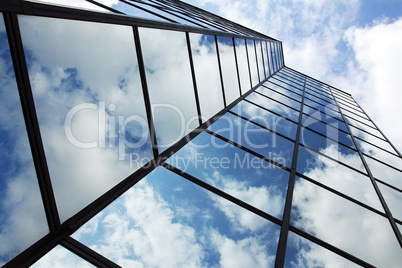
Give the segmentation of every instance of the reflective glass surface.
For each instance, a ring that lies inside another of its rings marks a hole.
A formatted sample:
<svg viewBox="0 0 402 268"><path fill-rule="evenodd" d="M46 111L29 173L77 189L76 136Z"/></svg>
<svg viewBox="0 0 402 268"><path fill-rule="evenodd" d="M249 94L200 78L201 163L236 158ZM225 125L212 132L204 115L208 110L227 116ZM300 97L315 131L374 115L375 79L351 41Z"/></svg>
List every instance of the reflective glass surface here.
<svg viewBox="0 0 402 268"><path fill-rule="evenodd" d="M247 101L242 101L230 110L231 111L246 118L262 125L276 132L284 135L294 140L296 135L297 125L294 123L274 113L261 108Z"/></svg>
<svg viewBox="0 0 402 268"><path fill-rule="evenodd" d="M257 93L254 92L245 98L248 100L267 109L275 112L281 115L294 121L294 122L298 122L299 114L299 112L276 101L268 98Z"/></svg>
<svg viewBox="0 0 402 268"><path fill-rule="evenodd" d="M265 41L261 41L262 48L263 52L263 57L265 69L265 77L269 77L270 75L270 71L269 67L270 63L269 64L269 59L266 43Z"/></svg>
<svg viewBox="0 0 402 268"><path fill-rule="evenodd" d="M225 92L226 104L228 105L238 98L240 96L240 92L234 54L233 42L232 38L226 37L217 37L222 71Z"/></svg>
<svg viewBox="0 0 402 268"><path fill-rule="evenodd" d="M387 219L339 196L324 189L306 180L297 177L295 184L293 195L290 223L295 226L351 254L368 262L375 266L386 267L399 267L402 262L402 251Z"/></svg>
<svg viewBox="0 0 402 268"><path fill-rule="evenodd" d="M67 1L63 0L29 0L27 1L42 3L46 3L52 5L56 5L63 6L72 7L85 10L90 10L98 12L109 12L109 11L103 8L84 0Z"/></svg>
<svg viewBox="0 0 402 268"><path fill-rule="evenodd" d="M260 81L264 80L265 78L264 68L265 68L262 57L261 42L257 40L255 42L255 47L257 55L257 60L259 73Z"/></svg>
<svg viewBox="0 0 402 268"><path fill-rule="evenodd" d="M397 170L371 158L366 156L364 156L365 160L369 167L371 172L372 173L374 177L402 190L402 172Z"/></svg>
<svg viewBox="0 0 402 268"><path fill-rule="evenodd" d="M360 159L358 152L348 147L338 143L303 127L301 130L300 142L305 145L315 150L331 157L336 160L341 161L348 164L353 167L362 171L362 172L366 172L362 165L361 161L349 161L348 162L349 158L356 159Z"/></svg>
<svg viewBox="0 0 402 268"><path fill-rule="evenodd" d="M234 115L227 113L209 127L214 132L218 134L268 158L288 167L291 167L292 154L294 147L294 142L290 141L267 130L257 126L252 123L242 119Z"/></svg>
<svg viewBox="0 0 402 268"><path fill-rule="evenodd" d="M249 62L251 75L252 85L253 86L257 85L259 82L257 67L257 61L255 51L254 44L253 40L246 40L247 42L247 49Z"/></svg>
<svg viewBox="0 0 402 268"><path fill-rule="evenodd" d="M285 265L284 267L361 267L357 265L325 248L318 245L292 232L289 232L288 236L286 252Z"/></svg>
<svg viewBox="0 0 402 268"><path fill-rule="evenodd" d="M278 218L282 219L289 176L289 172L281 168L266 161L256 157L207 133L203 132L194 139L188 144L167 160L168 163L201 180L253 206Z"/></svg>
<svg viewBox="0 0 402 268"><path fill-rule="evenodd" d="M307 127L320 133L327 137L339 142L352 148L355 148L352 139L350 135L336 128L339 121L334 119L333 118L333 123L329 124L326 124L321 121L317 120L313 117L309 117L305 115L303 115L302 122L303 126Z"/></svg>
<svg viewBox="0 0 402 268"><path fill-rule="evenodd" d="M202 188L163 168L159 167L154 171L135 185L77 231L73 237L121 266L128 267L142 266L147 267L163 266L170 267L213 267L217 266L270 267L274 264L280 227Z"/></svg>
<svg viewBox="0 0 402 268"><path fill-rule="evenodd" d="M172 145L189 132L198 126L198 117L189 60L185 34L181 32L176 32L156 29L140 28L139 30L144 61L150 98L154 120L155 129L159 148L162 151Z"/></svg>
<svg viewBox="0 0 402 268"><path fill-rule="evenodd" d="M309 115L309 116L322 121L335 127L344 131L344 132L348 132L348 130L344 122L323 112L319 110L314 109L308 106L304 105L303 108L303 113Z"/></svg>
<svg viewBox="0 0 402 268"><path fill-rule="evenodd" d="M30 267L37 268L41 268L56 267L61 268L78 267L87 268L96 267L81 258L63 247L58 245L50 251L40 259L31 266Z"/></svg>
<svg viewBox="0 0 402 268"><path fill-rule="evenodd" d="M350 125L351 132L352 132L355 137L359 138L355 140L360 144L361 144L361 148L364 148L366 143L370 143L380 147L383 149L387 150L389 152L396 154L396 153L389 143L382 139L378 138L363 131Z"/></svg>
<svg viewBox="0 0 402 268"><path fill-rule="evenodd" d="M319 103L333 110L338 111L338 109L336 105L327 101L322 99L323 98L317 97L307 92L305 94L305 98L307 98L314 101Z"/></svg>
<svg viewBox="0 0 402 268"><path fill-rule="evenodd" d="M197 34L190 34L191 46L197 85L197 89L201 112L204 121L208 120L211 117L224 108L224 101L223 99L221 83L219 71L218 61L214 36Z"/></svg>
<svg viewBox="0 0 402 268"><path fill-rule="evenodd" d="M149 133L137 63L132 27L39 17L21 16L19 19L26 58L40 127L48 164L61 219L65 220L91 202L140 167L130 163L130 154L147 159L152 155Z"/></svg>
<svg viewBox="0 0 402 268"><path fill-rule="evenodd" d="M273 83L271 82L274 80L272 80L264 83L263 86L281 93L300 102L301 102L302 98L302 95L299 95L303 92L295 92L298 91L291 87L287 87L287 89L284 89L284 88Z"/></svg>
<svg viewBox="0 0 402 268"><path fill-rule="evenodd" d="M0 153L0 253L0 266L6 263L49 232L37 180L35 169L29 144L16 82L2 13L0 13L0 144L1 148Z"/></svg>
<svg viewBox="0 0 402 268"><path fill-rule="evenodd" d="M369 126L353 119L349 117L345 116L345 119L348 124L358 128L361 130L363 130L379 138L383 138L382 134L376 129Z"/></svg>
<svg viewBox="0 0 402 268"><path fill-rule="evenodd" d="M364 115L364 117L359 115L358 112L350 112L349 110L343 109L342 110L343 114L349 117L359 121L365 124L367 124L373 127L375 127L374 126L370 120L368 120Z"/></svg>
<svg viewBox="0 0 402 268"><path fill-rule="evenodd" d="M331 188L349 196L376 209L383 211L382 206L375 192L375 190L368 176L359 173L312 151L300 146L299 149L297 167L297 171L302 174ZM362 161L357 157L353 158L348 156L340 155L340 161L344 161L349 160L348 165L353 161L357 162Z"/></svg>
<svg viewBox="0 0 402 268"><path fill-rule="evenodd" d="M302 94L303 89L303 85L301 83L301 85L292 81L293 80L284 79L279 76L273 76L267 81L271 81L273 83L283 87L287 89L297 93Z"/></svg>
<svg viewBox="0 0 402 268"><path fill-rule="evenodd" d="M362 141L360 143L359 141L359 146L363 153L388 164L400 170L402 170L402 158L399 157L372 145Z"/></svg>
<svg viewBox="0 0 402 268"><path fill-rule="evenodd" d="M273 90L267 88L263 86L262 86L257 89L256 88L256 92L263 94L265 96L270 97L270 98L287 105L295 109L296 110L300 110L300 102L294 101L296 100L291 99L285 95L279 93Z"/></svg>
<svg viewBox="0 0 402 268"><path fill-rule="evenodd" d="M385 185L381 183L377 183L384 198L390 210L393 217L402 221L402 192L396 190Z"/></svg>
<svg viewBox="0 0 402 268"><path fill-rule="evenodd" d="M311 107L319 110L333 117L335 117L341 120L342 120L342 116L337 112L332 109L332 107L327 106L329 105L324 105L311 100L307 98L304 99L304 104L305 104Z"/></svg>
<svg viewBox="0 0 402 268"><path fill-rule="evenodd" d="M241 85L241 90L242 94L246 93L247 91L251 89L249 70L247 59L247 55L246 51L245 40L236 38L235 41L236 54L238 63L239 73Z"/></svg>

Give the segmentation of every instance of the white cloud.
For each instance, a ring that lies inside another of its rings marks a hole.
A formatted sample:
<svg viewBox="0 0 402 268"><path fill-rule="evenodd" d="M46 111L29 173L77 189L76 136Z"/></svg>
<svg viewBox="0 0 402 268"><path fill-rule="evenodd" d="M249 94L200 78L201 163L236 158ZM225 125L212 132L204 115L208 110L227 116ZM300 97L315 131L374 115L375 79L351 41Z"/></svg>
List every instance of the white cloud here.
<svg viewBox="0 0 402 268"><path fill-rule="evenodd" d="M37 268L41 268L56 267L61 268L76 267L89 268L94 266L79 257L78 256L59 245L58 245L35 263L30 267Z"/></svg>

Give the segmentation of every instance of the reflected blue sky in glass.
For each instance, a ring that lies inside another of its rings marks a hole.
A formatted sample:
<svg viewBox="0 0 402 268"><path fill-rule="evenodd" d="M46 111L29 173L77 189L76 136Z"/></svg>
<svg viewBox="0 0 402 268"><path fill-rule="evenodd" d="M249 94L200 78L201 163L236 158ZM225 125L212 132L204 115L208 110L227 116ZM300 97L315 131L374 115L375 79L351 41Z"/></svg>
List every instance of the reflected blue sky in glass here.
<svg viewBox="0 0 402 268"><path fill-rule="evenodd" d="M264 83L263 85L269 88L282 93L300 102L301 102L302 98L302 96L296 93L302 93L299 91L300 92L295 92L298 90L293 90L293 88L289 87L286 88L289 90L287 90L282 87L275 84L271 82L272 80Z"/></svg>
<svg viewBox="0 0 402 268"><path fill-rule="evenodd" d="M341 131L336 128L338 125L338 120L332 119L333 123L329 124L326 124L321 121L317 120L313 117L309 117L305 115L303 115L302 121L302 125L319 132L327 137L328 137L344 144L352 148L356 148L355 147L352 140L350 135L345 133L346 132Z"/></svg>
<svg viewBox="0 0 402 268"><path fill-rule="evenodd" d="M231 140L247 148L281 164L290 167L291 165L292 155L294 147L294 142L290 141L262 128L257 126L234 115L227 113L209 127L210 130Z"/></svg>
<svg viewBox="0 0 402 268"><path fill-rule="evenodd" d="M247 91L251 89L249 70L247 59L246 47L244 39L235 38L236 57L237 57L239 71L239 75L241 86L241 90L242 94L246 93Z"/></svg>
<svg viewBox="0 0 402 268"><path fill-rule="evenodd" d="M239 97L240 97L240 91L236 67L236 63L234 55L233 40L229 37L222 37L218 36L217 38L220 58L224 85L226 102L227 105L231 103Z"/></svg>
<svg viewBox="0 0 402 268"><path fill-rule="evenodd" d="M1 148L0 153L0 253L0 267L4 264L48 233L48 228L31 153L16 82L2 13L0 13L0 144Z"/></svg>
<svg viewBox="0 0 402 268"><path fill-rule="evenodd" d="M357 200L381 211L383 211L382 206L376 194L373 186L368 176L359 173L312 151L300 146L298 156L297 171L302 174L323 184L347 195ZM341 161L349 160L348 165L352 162L361 162L359 157L354 157L340 155L338 160Z"/></svg>
<svg viewBox="0 0 402 268"><path fill-rule="evenodd" d="M386 218L345 199L318 186L306 180L300 178L296 178L295 186L293 196L290 223L295 226L351 254L368 262L375 266L384 267L399 267L402 262L402 256L400 247L389 222Z"/></svg>
<svg viewBox="0 0 402 268"><path fill-rule="evenodd" d="M78 256L58 244L57 246L50 251L40 259L31 266L29 267L36 268L40 268L57 267L61 268L66 267L71 267L90 268L94 266Z"/></svg>
<svg viewBox="0 0 402 268"><path fill-rule="evenodd" d="M283 87L287 89L297 93L302 94L303 86L286 79L284 79L280 76L274 76L270 78L267 80L275 84Z"/></svg>
<svg viewBox="0 0 402 268"><path fill-rule="evenodd" d="M257 68L257 61L255 51L254 44L253 40L247 40L249 39L246 40L247 46L247 50L250 68L251 75L252 85L253 86L257 85L259 82Z"/></svg>
<svg viewBox="0 0 402 268"><path fill-rule="evenodd" d="M262 57L261 42L257 40L255 42L255 47L257 55L257 60L259 73L260 81L264 80L265 78L264 68L265 68Z"/></svg>
<svg viewBox="0 0 402 268"><path fill-rule="evenodd" d="M242 101L230 110L233 112L244 117L262 125L276 132L284 135L294 140L296 135L297 125L290 121L285 119L285 118L271 112L263 109L247 101Z"/></svg>
<svg viewBox="0 0 402 268"><path fill-rule="evenodd" d="M201 180L253 206L278 218L282 219L283 212L289 176L289 172L281 168L266 161L256 157L207 133L203 132L194 139L188 144L167 160L168 163Z"/></svg>
<svg viewBox="0 0 402 268"><path fill-rule="evenodd" d="M325 100L324 100L318 96L310 94L311 93L306 92L305 95L305 97L315 101L327 107L328 108L333 109L331 110L339 111L338 107L336 105Z"/></svg>
<svg viewBox="0 0 402 268"><path fill-rule="evenodd" d="M365 144L365 142L371 143L380 147L390 152L395 154L396 153L389 143L384 140L370 134L350 125L349 127L350 127L352 133L355 137L359 137L361 139L356 139L356 140L360 145L360 143ZM364 147L364 145L363 145L360 147Z"/></svg>
<svg viewBox="0 0 402 268"><path fill-rule="evenodd" d="M19 20L30 79L47 160L61 219L63 222L151 159L152 155L151 145L135 50L132 27L68 20L27 16L20 16ZM131 161L132 157L143 161Z"/></svg>
<svg viewBox="0 0 402 268"><path fill-rule="evenodd" d="M341 120L342 120L342 116L337 112L332 109L330 108L332 107L326 106L311 100L307 98L304 99L304 104L305 104L311 107L319 110L333 117L335 117Z"/></svg>
<svg viewBox="0 0 402 268"><path fill-rule="evenodd" d="M130 267L141 265L148 267L163 265L167 267L212 267L216 266L269 267L274 264L280 227L206 190L163 168L159 167L145 178L135 185L77 231L73 237L103 255L120 265Z"/></svg>
<svg viewBox="0 0 402 268"><path fill-rule="evenodd" d="M290 231L288 235L287 246L286 250L285 267L362 267L324 248Z"/></svg>
<svg viewBox="0 0 402 268"><path fill-rule="evenodd" d="M265 87L262 86L258 88L257 87L256 92L263 94L265 96L270 97L270 98L285 104L295 109L296 110L300 110L301 103L289 98L285 95L283 95Z"/></svg>
<svg viewBox="0 0 402 268"><path fill-rule="evenodd" d="M345 116L345 120L348 124L358 128L367 132L379 138L383 138L382 134L376 129L369 126L365 124L360 121L355 120L347 116Z"/></svg>
<svg viewBox="0 0 402 268"><path fill-rule="evenodd" d="M275 112L281 115L294 121L294 122L298 122L299 114L299 112L276 101L265 97L257 93L254 92L249 95L245 98L248 100L267 109Z"/></svg>
<svg viewBox="0 0 402 268"><path fill-rule="evenodd" d="M304 105L303 108L303 113L322 121L335 126L339 129L340 129L348 133L348 130L344 122L334 117L319 110L315 109L312 108L306 105Z"/></svg>

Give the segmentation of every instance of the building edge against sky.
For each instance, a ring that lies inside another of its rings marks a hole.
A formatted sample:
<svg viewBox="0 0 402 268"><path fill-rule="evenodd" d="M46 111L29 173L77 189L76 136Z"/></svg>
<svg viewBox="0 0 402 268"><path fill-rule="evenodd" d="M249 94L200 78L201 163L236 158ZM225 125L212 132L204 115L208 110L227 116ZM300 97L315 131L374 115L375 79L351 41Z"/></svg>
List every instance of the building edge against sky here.
<svg viewBox="0 0 402 268"><path fill-rule="evenodd" d="M2 136L1 230L0 264L6 267L44 266L66 264L107 267L164 266L297 266L326 265L397 267L402 261L401 216L402 157L349 94L285 66L281 42L179 1L120 1L110 8L93 1L82 1L90 11L26 1L4 1L0 2L1 70Z"/></svg>

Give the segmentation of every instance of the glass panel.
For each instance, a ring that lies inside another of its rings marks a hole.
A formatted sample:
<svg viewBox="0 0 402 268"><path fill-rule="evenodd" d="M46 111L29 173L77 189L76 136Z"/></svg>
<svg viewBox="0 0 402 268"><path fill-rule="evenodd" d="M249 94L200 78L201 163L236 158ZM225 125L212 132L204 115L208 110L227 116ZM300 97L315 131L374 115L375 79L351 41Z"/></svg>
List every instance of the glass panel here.
<svg viewBox="0 0 402 268"><path fill-rule="evenodd" d="M31 266L29 267L36 268L41 268L56 267L60 268L77 267L89 268L94 266L78 256L61 246L59 244L40 259Z"/></svg>
<svg viewBox="0 0 402 268"><path fill-rule="evenodd" d="M320 111L309 107L305 105L303 107L303 113L307 114L308 115L324 122L332 125L346 132L348 132L348 130L344 122L324 113Z"/></svg>
<svg viewBox="0 0 402 268"><path fill-rule="evenodd" d="M231 111L235 113L262 125L276 132L284 135L294 140L296 135L297 125L290 121L285 119L285 118L271 112L263 109L257 106L246 101L242 101L234 107Z"/></svg>
<svg viewBox="0 0 402 268"><path fill-rule="evenodd" d="M384 198L390 210L393 217L397 219L402 220L402 193L395 190L381 183L377 183Z"/></svg>
<svg viewBox="0 0 402 268"><path fill-rule="evenodd" d="M11 58L7 36L2 13L0 13L0 117L0 208L0 267L48 233L48 228L33 161L25 125Z"/></svg>
<svg viewBox="0 0 402 268"><path fill-rule="evenodd" d="M380 147L392 153L396 154L396 153L389 143L384 140L380 139L361 130L350 125L351 133L352 131L353 135L361 139L357 139L355 140L359 143L360 143L364 142L361 140L371 143Z"/></svg>
<svg viewBox="0 0 402 268"><path fill-rule="evenodd" d="M287 105L290 106L296 110L300 110L300 107L301 103L291 99L283 95L265 87L262 86L258 88L255 90L265 96L270 97L270 98Z"/></svg>
<svg viewBox="0 0 402 268"><path fill-rule="evenodd" d="M63 6L72 7L85 10L90 10L100 12L109 12L109 11L103 8L91 3L84 0L67 1L63 0L28 0L32 2L45 3L52 5L56 5Z"/></svg>
<svg viewBox="0 0 402 268"><path fill-rule="evenodd" d="M388 164L400 170L402 170L402 160L399 156L393 155L389 153L386 151L380 149L365 142L361 141L360 143L359 141L359 146L362 152Z"/></svg>
<svg viewBox="0 0 402 268"><path fill-rule="evenodd" d="M370 263L375 266L384 267L398 267L402 260L401 249L395 236L387 219L341 197L298 177L296 180L293 196L290 223L295 226L353 255Z"/></svg>
<svg viewBox="0 0 402 268"><path fill-rule="evenodd" d="M321 121L319 121L312 117L309 117L305 115L303 115L302 122L303 126L307 127L316 131L317 131L327 137L335 140L354 149L355 149L354 143L353 142L351 136L342 131L340 131L336 128L339 121L334 119L333 119L331 124L326 124Z"/></svg>
<svg viewBox="0 0 402 268"><path fill-rule="evenodd" d="M310 94L307 91L305 94L305 97L309 99L319 103L327 107L328 108L333 109L331 110L339 111L338 107L335 105L324 100L323 99Z"/></svg>
<svg viewBox="0 0 402 268"><path fill-rule="evenodd" d="M336 142L322 136L303 127L302 127L301 131L300 142L305 145L336 160L344 159L347 161L343 162L365 173L365 169L363 166L361 161L357 161L357 159L361 160L360 159L358 152ZM350 158L356 159L356 161L348 161L346 160Z"/></svg>
<svg viewBox="0 0 402 268"><path fill-rule="evenodd" d="M332 95L326 91L317 89L316 87L311 87L313 86L306 85L306 91L318 97L323 98L333 103L334 103L334 101Z"/></svg>
<svg viewBox="0 0 402 268"><path fill-rule="evenodd" d="M341 120L342 120L342 116L337 112L332 109L330 108L332 107L322 105L322 104L315 102L307 98L304 99L304 104L305 104L311 107L319 110L333 117L335 117Z"/></svg>
<svg viewBox="0 0 402 268"><path fill-rule="evenodd" d="M162 30L143 28L139 29L149 92L153 115L158 145L161 151L171 146L181 138L198 126L198 117L195 98L185 34L181 32L177 32Z"/></svg>
<svg viewBox="0 0 402 268"><path fill-rule="evenodd" d="M302 98L302 96L295 93L303 93L299 91L299 92L294 93L294 91L284 89L284 88L277 85L269 81L266 82L262 85L265 86L278 92L285 94L285 95L290 97L300 102L301 102Z"/></svg>
<svg viewBox="0 0 402 268"><path fill-rule="evenodd" d="M376 178L392 185L402 190L402 172L399 171L393 168L387 166L369 157L364 156L365 160L368 165L370 170L375 178Z"/></svg>
<svg viewBox="0 0 402 268"><path fill-rule="evenodd" d="M247 40L247 50L249 59L250 69L251 74L252 86L254 86L258 84L259 83L257 67L256 54L255 56L254 44L253 40Z"/></svg>
<svg viewBox="0 0 402 268"><path fill-rule="evenodd" d="M270 267L274 264L280 228L281 227L208 191L163 168L159 167L140 182L135 185L77 231L73 237L120 265L126 267L157 267L161 265L168 267L209 267L224 266L231 267L235 266L248 267Z"/></svg>
<svg viewBox="0 0 402 268"><path fill-rule="evenodd" d="M355 264L331 251L312 242L292 232L289 232L288 237L287 243L285 263L285 267L360 267L359 265Z"/></svg>
<svg viewBox="0 0 402 268"><path fill-rule="evenodd" d="M281 70L281 71L277 73L277 76L283 78L287 80L294 81L296 83L303 85L304 83L304 78L303 78L288 71L284 69Z"/></svg>
<svg viewBox="0 0 402 268"><path fill-rule="evenodd" d="M273 76L273 77L269 79L269 81L292 91L297 93L302 94L303 89L303 85L301 85L292 81L285 79L280 78L282 77L277 76Z"/></svg>
<svg viewBox="0 0 402 268"><path fill-rule="evenodd" d="M255 207L280 219L282 219L289 176L289 172L279 167L252 155L209 134L203 132L169 159L166 162L205 182Z"/></svg>
<svg viewBox="0 0 402 268"><path fill-rule="evenodd" d="M354 112L354 113L347 111L349 110L343 109L342 110L343 114L354 119L359 121L365 124L367 124L373 127L375 127L371 121L367 119L364 115L360 116L356 114L359 112Z"/></svg>
<svg viewBox="0 0 402 268"><path fill-rule="evenodd" d="M294 142L285 139L271 132L257 126L234 115L228 113L226 114L213 124L209 128L216 133L225 137L247 148L279 163L288 167L291 167L292 153L294 148Z"/></svg>
<svg viewBox="0 0 402 268"><path fill-rule="evenodd" d="M236 50L236 54L238 63L239 73L241 85L241 90L242 94L248 92L251 88L249 72L249 68L248 66L246 48L244 39L240 39L236 38L235 40Z"/></svg>
<svg viewBox="0 0 402 268"><path fill-rule="evenodd" d="M257 40L255 42L255 47L257 55L258 68L259 72L260 81L264 80L265 79L264 68L265 68L262 57L261 44L261 42Z"/></svg>
<svg viewBox="0 0 402 268"><path fill-rule="evenodd" d="M263 96L259 94L253 92L253 93L246 97L246 99L254 103L272 111L275 112L280 115L288 118L294 121L294 122L298 122L299 114L299 112L284 105L276 101Z"/></svg>
<svg viewBox="0 0 402 268"><path fill-rule="evenodd" d="M61 219L63 222L140 167L131 165L129 161L130 155L135 155L141 158L150 159L152 152L135 50L133 32L131 27L48 18L21 16L20 21L22 36L37 113L48 164Z"/></svg>
<svg viewBox="0 0 402 268"><path fill-rule="evenodd" d="M337 98L337 102L339 103L341 107L349 108L349 109L353 108L353 109L358 111L362 113L364 112L356 105L356 104L341 98Z"/></svg>
<svg viewBox="0 0 402 268"><path fill-rule="evenodd" d="M380 138L384 138L378 130L361 123L349 117L345 117L345 120L351 125L367 132Z"/></svg>
<svg viewBox="0 0 402 268"><path fill-rule="evenodd" d="M368 176L363 175L349 168L344 166L310 150L300 146L298 156L297 171L302 174L338 191L349 196L378 210L383 211L382 206L375 192L375 190ZM359 158L340 155L340 161L350 164L353 162L361 162Z"/></svg>
<svg viewBox="0 0 402 268"><path fill-rule="evenodd" d="M269 59L270 71L271 75L275 72L274 69L274 62L272 56L273 55L272 51L271 42L267 42L268 55Z"/></svg>
<svg viewBox="0 0 402 268"><path fill-rule="evenodd" d="M203 117L203 122L207 120L224 108L224 104L220 77L214 36L210 35L190 34L191 45L196 77L198 95L201 108L201 114Z"/></svg>
<svg viewBox="0 0 402 268"><path fill-rule="evenodd" d="M117 3L112 6L114 8L128 15L141 18L154 20L165 21L169 21L156 15L154 15L150 13L128 4L123 2L118 1ZM170 18L177 22L179 22L179 20L175 17L161 11L155 8L153 8L149 6L141 5L141 4L137 2L138 3L130 3L145 8L150 11L154 12L168 18Z"/></svg>
<svg viewBox="0 0 402 268"><path fill-rule="evenodd" d="M232 38L226 37L217 37L221 64L222 69L222 73L224 84L226 103L228 105L232 103L235 100L240 97L240 92L237 73L234 55L233 42Z"/></svg>
<svg viewBox="0 0 402 268"><path fill-rule="evenodd" d="M267 50L266 42L265 41L261 41L261 43L263 51L263 56L265 69L265 73L266 77L269 77L270 75L269 62L269 58Z"/></svg>

